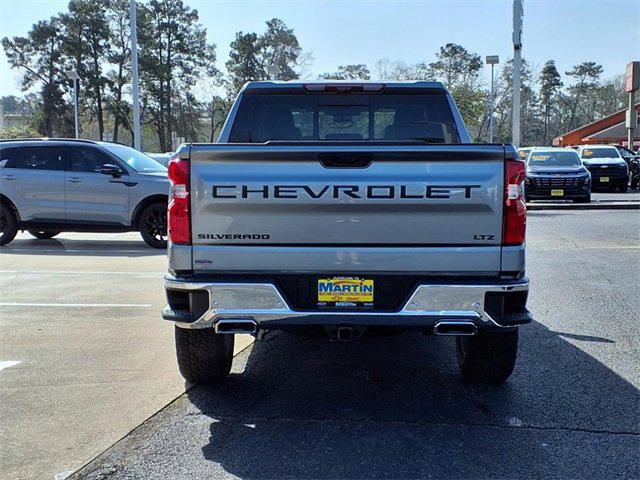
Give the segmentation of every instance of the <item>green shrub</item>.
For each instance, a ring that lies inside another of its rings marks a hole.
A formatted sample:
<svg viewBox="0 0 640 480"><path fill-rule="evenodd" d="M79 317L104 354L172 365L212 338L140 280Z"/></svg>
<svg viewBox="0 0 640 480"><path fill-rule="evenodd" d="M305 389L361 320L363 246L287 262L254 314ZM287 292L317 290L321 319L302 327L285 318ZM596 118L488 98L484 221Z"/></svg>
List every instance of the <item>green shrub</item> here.
<svg viewBox="0 0 640 480"><path fill-rule="evenodd" d="M10 126L3 128L0 132L0 139L32 138L41 136L36 130L29 126L21 125L23 126Z"/></svg>

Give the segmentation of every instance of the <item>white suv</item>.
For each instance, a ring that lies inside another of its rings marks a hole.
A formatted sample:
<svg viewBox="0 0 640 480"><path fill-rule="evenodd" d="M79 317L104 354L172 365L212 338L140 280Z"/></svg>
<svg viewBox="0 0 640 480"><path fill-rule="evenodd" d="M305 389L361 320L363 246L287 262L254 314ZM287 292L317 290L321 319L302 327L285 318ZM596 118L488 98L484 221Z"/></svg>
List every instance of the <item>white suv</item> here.
<svg viewBox="0 0 640 480"><path fill-rule="evenodd" d="M26 230L38 239L49 239L63 231L103 232L139 230L145 242L153 248L166 248L166 214L169 185L166 168L146 155L130 147L113 143L63 139L37 139L33 140L13 140L0 142L0 245L5 245L13 240L18 230Z"/></svg>

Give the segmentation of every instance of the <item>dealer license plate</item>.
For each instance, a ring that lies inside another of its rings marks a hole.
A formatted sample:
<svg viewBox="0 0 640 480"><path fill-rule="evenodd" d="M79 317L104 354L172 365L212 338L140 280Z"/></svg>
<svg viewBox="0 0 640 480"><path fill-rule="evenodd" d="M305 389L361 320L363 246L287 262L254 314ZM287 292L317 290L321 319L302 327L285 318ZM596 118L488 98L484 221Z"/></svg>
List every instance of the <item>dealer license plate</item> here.
<svg viewBox="0 0 640 480"><path fill-rule="evenodd" d="M600 177L600 182L604 183L608 183L610 179L609 177Z"/></svg>
<svg viewBox="0 0 640 480"><path fill-rule="evenodd" d="M552 189L551 192L551 196L564 196L564 190L562 189Z"/></svg>
<svg viewBox="0 0 640 480"><path fill-rule="evenodd" d="M318 306L347 307L372 307L374 304L374 280L365 278L346 276L335 276L337 277L324 278L318 279Z"/></svg>

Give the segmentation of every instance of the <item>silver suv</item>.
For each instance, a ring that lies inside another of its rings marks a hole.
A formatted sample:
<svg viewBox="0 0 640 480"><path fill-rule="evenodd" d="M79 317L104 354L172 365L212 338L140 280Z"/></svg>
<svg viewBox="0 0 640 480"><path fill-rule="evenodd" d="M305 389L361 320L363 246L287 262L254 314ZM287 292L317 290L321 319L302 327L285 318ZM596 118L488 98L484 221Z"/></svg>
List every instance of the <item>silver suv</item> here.
<svg viewBox="0 0 640 480"><path fill-rule="evenodd" d="M140 231L143 240L153 248L166 248L166 214L169 185L166 168L148 156L130 147L113 143L63 139L38 139L0 141L0 245L5 245L13 240L18 230L26 230L38 239L49 239L64 231L87 232Z"/></svg>

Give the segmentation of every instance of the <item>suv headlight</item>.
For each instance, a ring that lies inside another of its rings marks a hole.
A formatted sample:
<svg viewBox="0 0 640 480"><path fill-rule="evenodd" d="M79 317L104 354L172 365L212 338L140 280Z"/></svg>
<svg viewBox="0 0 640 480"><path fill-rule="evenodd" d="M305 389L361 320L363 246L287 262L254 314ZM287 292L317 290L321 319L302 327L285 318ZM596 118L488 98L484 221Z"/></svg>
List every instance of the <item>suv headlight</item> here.
<svg viewBox="0 0 640 480"><path fill-rule="evenodd" d="M591 176L588 171L586 171L579 174L578 175L578 182L584 185L588 185L590 183L591 177Z"/></svg>

